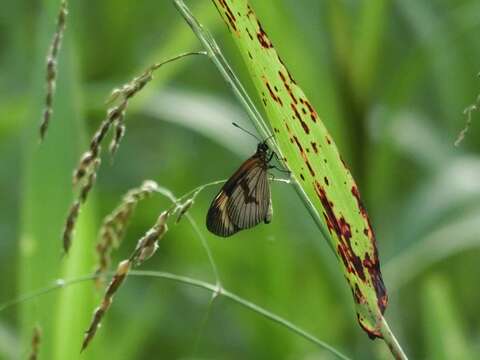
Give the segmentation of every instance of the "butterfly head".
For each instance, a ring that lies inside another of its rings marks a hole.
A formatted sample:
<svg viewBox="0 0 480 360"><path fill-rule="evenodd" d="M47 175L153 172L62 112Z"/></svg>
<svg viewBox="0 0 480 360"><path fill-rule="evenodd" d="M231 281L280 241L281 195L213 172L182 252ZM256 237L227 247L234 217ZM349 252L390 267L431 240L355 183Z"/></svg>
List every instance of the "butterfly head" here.
<svg viewBox="0 0 480 360"><path fill-rule="evenodd" d="M265 141L260 143L259 143L257 147L257 153L261 153L266 154L268 152L269 148Z"/></svg>

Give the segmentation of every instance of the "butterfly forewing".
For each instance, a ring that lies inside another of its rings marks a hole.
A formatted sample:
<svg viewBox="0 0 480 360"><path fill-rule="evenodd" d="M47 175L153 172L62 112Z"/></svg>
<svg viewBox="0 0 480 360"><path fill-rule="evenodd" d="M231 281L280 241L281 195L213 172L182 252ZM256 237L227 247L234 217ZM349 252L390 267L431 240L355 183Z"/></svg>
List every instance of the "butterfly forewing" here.
<svg viewBox="0 0 480 360"><path fill-rule="evenodd" d="M270 192L267 173L268 165L265 151L257 150L257 153L243 163L241 167L236 171L223 187L214 200L207 215L207 228L214 234L225 237L232 235L240 230L250 228L264 221L269 223Z"/></svg>

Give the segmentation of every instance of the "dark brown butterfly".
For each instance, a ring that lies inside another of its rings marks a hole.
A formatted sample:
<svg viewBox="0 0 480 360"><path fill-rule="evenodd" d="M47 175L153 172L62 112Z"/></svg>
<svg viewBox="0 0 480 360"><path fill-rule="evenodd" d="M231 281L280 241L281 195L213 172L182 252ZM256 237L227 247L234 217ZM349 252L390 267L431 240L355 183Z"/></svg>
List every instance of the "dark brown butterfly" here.
<svg viewBox="0 0 480 360"><path fill-rule="evenodd" d="M275 153L269 153L269 149L265 141L258 144L256 153L244 162L239 168L228 180L214 199L209 209L206 220L206 224L209 231L221 237L227 237L232 235L241 230L250 228L256 226L261 222L270 223L272 214L271 197L268 176L269 163Z"/></svg>

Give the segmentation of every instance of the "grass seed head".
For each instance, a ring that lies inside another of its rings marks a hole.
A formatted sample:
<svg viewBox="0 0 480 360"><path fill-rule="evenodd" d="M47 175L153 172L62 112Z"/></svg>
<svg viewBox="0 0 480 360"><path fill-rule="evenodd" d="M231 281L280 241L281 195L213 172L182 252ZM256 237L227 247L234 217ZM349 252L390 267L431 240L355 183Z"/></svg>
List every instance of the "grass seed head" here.
<svg viewBox="0 0 480 360"><path fill-rule="evenodd" d="M57 71L57 61L59 50L61 46L66 24L66 19L68 12L66 0L61 3L57 19L57 24L55 32L53 36L47 56L46 65L46 85L45 106L42 119L39 130L40 134L40 140L44 139L48 130L52 114L53 114L53 102L56 85Z"/></svg>

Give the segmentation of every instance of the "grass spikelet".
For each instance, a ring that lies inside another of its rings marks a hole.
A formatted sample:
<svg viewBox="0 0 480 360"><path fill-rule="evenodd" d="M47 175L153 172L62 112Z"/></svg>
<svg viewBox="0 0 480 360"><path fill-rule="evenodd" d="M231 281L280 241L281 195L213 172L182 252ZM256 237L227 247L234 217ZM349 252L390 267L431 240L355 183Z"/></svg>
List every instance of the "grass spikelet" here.
<svg viewBox="0 0 480 360"><path fill-rule="evenodd" d="M473 113L479 110L480 102L480 95L476 98L476 103L471 105L466 108L463 112L466 117L466 122L464 127L460 132L454 144L457 148L459 146L464 139L467 133L468 132L472 122L472 113Z"/></svg>
<svg viewBox="0 0 480 360"><path fill-rule="evenodd" d="M183 217L189 210L192 206L194 202L194 198L196 195L196 194L191 198L187 199L183 204L179 205L178 210L178 215L176 220L175 223L178 224Z"/></svg>
<svg viewBox="0 0 480 360"><path fill-rule="evenodd" d="M96 271L97 276L107 272L111 262L110 255L112 247L118 247L120 242L123 238L130 219L136 207L140 201L147 198L158 189L158 185L154 181L146 180L139 188L135 188L127 192L121 202L113 212L105 218L101 227L99 234L99 240L96 249L99 260ZM97 285L101 285L102 278L100 275L97 279Z"/></svg>
<svg viewBox="0 0 480 360"><path fill-rule="evenodd" d="M124 124L123 119L116 122L115 121L114 128L114 134L111 142L109 146L109 151L113 157L116 153L118 149L119 145L125 134L126 128Z"/></svg>
<svg viewBox="0 0 480 360"><path fill-rule="evenodd" d="M80 201L76 200L72 205L69 210L66 221L63 233L63 249L65 254L67 254L71 246L75 226L78 216L80 208Z"/></svg>
<svg viewBox="0 0 480 360"><path fill-rule="evenodd" d="M95 309L92 320L85 334L82 344L81 353L85 350L91 341L94 337L100 325L102 319L113 301L113 297L120 287L124 281L127 275L130 268L131 263L129 260L125 260L120 262L117 268L116 272L111 281L107 287L103 298L101 303L99 307Z"/></svg>
<svg viewBox="0 0 480 360"><path fill-rule="evenodd" d="M43 141L47 132L53 111L53 100L55 91L57 74L57 64L58 54L61 46L66 24L66 18L68 13L67 4L67 0L62 0L57 18L57 26L48 52L46 64L46 85L45 106L41 123L39 130L40 134L40 140Z"/></svg>
<svg viewBox="0 0 480 360"><path fill-rule="evenodd" d="M81 204L85 203L90 192L96 180L96 176L97 170L100 165L100 159L95 159L92 164L92 166L79 191L78 197L73 203L69 210L64 228L63 235L63 249L65 254L68 254L72 241L74 233L75 227L81 207Z"/></svg>
<svg viewBox="0 0 480 360"><path fill-rule="evenodd" d="M31 352L28 358L30 360L37 360L38 358L41 340L41 330L39 325L36 325L33 330L31 342Z"/></svg>
<svg viewBox="0 0 480 360"><path fill-rule="evenodd" d="M131 262L132 260L136 266L141 265L144 261L148 259L154 254L158 247L158 242L165 234L168 230L167 221L170 215L168 210L161 213L153 227L147 231L147 233L138 241L137 246L134 252L130 258Z"/></svg>

